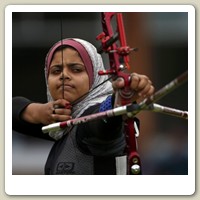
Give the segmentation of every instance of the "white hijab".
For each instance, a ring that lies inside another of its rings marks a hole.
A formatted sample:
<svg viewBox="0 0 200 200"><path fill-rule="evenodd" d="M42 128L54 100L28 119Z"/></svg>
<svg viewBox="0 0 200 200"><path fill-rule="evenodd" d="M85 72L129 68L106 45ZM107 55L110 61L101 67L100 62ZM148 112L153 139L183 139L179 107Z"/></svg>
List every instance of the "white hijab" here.
<svg viewBox="0 0 200 200"><path fill-rule="evenodd" d="M80 101L74 105L73 104L72 111L72 117L75 118L80 117L81 114L90 107L96 104L100 103L106 99L109 94L110 96L113 92L112 86L110 81L106 81L104 84L100 85L103 82L108 79L108 76L104 75L105 76L99 76L97 71L104 70L104 67L101 55L97 53L97 51L95 47L90 43L84 40L76 38L68 38L70 39L65 39L65 41L70 40L74 40L79 43L84 47L88 54L91 60L93 67L93 82L90 89L89 93ZM48 86L48 68L50 63L48 59L50 53L51 54L53 55L52 51L54 51L59 47L63 45L64 44L60 41L57 43L52 47L47 55L46 59L45 68L45 77L47 88L47 95L48 101L53 101L53 99L50 93ZM57 140L59 139L68 132L68 128L67 128L63 131L50 131L49 135L55 139Z"/></svg>

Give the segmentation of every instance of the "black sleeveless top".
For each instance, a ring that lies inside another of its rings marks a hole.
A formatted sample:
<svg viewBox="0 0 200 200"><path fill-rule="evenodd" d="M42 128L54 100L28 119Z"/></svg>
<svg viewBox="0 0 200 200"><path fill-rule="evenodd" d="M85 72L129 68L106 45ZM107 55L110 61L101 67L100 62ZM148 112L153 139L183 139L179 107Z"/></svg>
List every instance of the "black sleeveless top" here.
<svg viewBox="0 0 200 200"><path fill-rule="evenodd" d="M55 142L49 154L45 167L45 174L50 175L98 175L126 174L126 165L124 162L126 158L125 149L126 144L123 129L123 124L121 116L107 119L103 119L92 121L87 123L74 126L69 133L68 133L59 140ZM28 123L24 121L20 118L20 114L31 101L22 97L15 97L13 100L13 130L26 134L45 139L54 140L41 131L42 126L41 124L37 125ZM82 115L83 116L98 112L100 104L88 108Z"/></svg>

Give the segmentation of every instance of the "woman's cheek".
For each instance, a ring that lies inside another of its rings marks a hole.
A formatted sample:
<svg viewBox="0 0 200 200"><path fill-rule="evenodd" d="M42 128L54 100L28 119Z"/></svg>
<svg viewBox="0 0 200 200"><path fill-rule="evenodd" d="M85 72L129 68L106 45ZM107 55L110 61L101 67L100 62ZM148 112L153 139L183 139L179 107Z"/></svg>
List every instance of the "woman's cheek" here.
<svg viewBox="0 0 200 200"><path fill-rule="evenodd" d="M55 93L57 93L56 85L52 79L50 77L48 80L48 86L50 93L53 98L53 99L57 99L58 98L57 95L59 95Z"/></svg>

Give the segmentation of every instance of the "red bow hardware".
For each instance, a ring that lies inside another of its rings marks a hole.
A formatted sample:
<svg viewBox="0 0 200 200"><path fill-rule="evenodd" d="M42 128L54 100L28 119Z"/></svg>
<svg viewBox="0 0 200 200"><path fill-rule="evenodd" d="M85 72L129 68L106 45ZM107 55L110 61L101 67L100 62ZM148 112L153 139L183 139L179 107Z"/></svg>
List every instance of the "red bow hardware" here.
<svg viewBox="0 0 200 200"><path fill-rule="evenodd" d="M126 40L123 21L122 14L113 12L107 13L102 13L102 24L103 32L96 37L96 39L101 41L102 47L97 51L100 53L104 52L108 53L109 57L110 65L110 69L103 71L99 71L99 75L106 75L104 74L114 75L114 79L119 77L124 79L125 84L124 88L116 92L115 99L115 107L126 105L132 103L132 97L134 93L130 88L130 82L131 78L129 73L124 72L125 69L130 69L129 64L129 55L132 49L126 44ZM127 145L126 144L127 162L127 170L128 174L141 174L141 167L139 155L137 152L137 148L136 133L134 126L134 118L125 116L124 119L124 128L126 141ZM114 16L116 16L116 32L114 32L111 22Z"/></svg>

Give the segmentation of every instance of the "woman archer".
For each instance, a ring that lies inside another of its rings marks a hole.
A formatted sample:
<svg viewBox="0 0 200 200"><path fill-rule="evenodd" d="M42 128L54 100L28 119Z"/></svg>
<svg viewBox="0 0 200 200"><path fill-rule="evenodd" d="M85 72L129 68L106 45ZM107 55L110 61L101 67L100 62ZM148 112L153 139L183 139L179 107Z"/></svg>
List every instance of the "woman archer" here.
<svg viewBox="0 0 200 200"><path fill-rule="evenodd" d="M49 134L45 134L41 131L42 126L57 122L65 121L70 119L105 111L114 107L115 93L116 90L124 87L124 81L120 78L112 82L105 82L108 76L98 76L98 71L104 70L102 59L93 45L85 40L75 38L71 38L60 41L53 45L46 56L45 65L45 76L46 82L48 103L42 103L33 102L25 97L13 97L13 129L19 132L46 139L54 140L55 142L49 154L45 167L45 174L50 175L54 175L58 174L65 175L94 175L101 174L105 175L116 174L120 174L116 162L116 158L124 156L126 144L123 132L123 121L121 116L107 119L105 120L101 119L67 128L61 131L50 131ZM139 102L153 94L154 90L152 83L147 76L135 73L131 73L130 88L135 92L131 100Z"/></svg>

